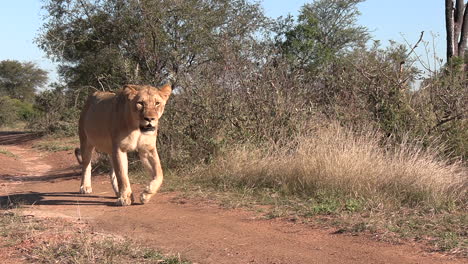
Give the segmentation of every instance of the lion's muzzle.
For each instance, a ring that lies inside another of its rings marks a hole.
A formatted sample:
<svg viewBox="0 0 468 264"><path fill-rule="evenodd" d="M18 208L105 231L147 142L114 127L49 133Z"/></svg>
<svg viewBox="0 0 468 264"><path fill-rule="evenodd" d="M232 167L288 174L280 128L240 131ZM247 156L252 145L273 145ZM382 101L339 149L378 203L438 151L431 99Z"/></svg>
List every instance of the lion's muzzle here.
<svg viewBox="0 0 468 264"><path fill-rule="evenodd" d="M156 130L155 122L156 118L151 116L149 117L147 116L143 118L144 120L143 124L140 124L140 131L145 132L152 132Z"/></svg>
<svg viewBox="0 0 468 264"><path fill-rule="evenodd" d="M150 124L146 126L141 126L140 129L141 132L152 132L156 130L156 127Z"/></svg>

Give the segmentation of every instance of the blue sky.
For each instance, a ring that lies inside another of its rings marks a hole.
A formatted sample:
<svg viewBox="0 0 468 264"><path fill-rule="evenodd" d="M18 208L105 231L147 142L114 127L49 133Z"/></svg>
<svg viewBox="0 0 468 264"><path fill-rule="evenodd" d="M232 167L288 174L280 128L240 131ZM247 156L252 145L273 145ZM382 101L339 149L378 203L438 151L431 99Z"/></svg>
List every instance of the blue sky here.
<svg viewBox="0 0 468 264"><path fill-rule="evenodd" d="M421 31L425 31L425 40L430 42L431 50L433 42L436 47L436 54L440 57L445 57L444 0L368 0L358 5L362 14L358 22L371 30L374 39L381 40L382 45L387 45L389 40L393 40L404 43L404 39L414 44L419 37ZM0 4L0 35L2 39L0 43L0 60L12 59L14 60L35 62L40 67L50 72L49 78L54 80L58 77L54 71L54 65L37 46L34 42L41 26L44 13L41 9L41 0L3 0ZM263 0L262 5L266 14L271 17L284 16L290 14L296 17L302 5L313 1L295 0ZM419 54L425 54L421 46ZM432 34L436 35L434 43Z"/></svg>

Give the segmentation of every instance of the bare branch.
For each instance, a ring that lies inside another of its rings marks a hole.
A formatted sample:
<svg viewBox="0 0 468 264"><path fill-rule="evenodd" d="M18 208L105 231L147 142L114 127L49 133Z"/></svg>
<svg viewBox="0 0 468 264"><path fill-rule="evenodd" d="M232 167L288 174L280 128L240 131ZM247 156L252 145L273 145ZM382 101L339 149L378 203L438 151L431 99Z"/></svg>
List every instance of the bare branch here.
<svg viewBox="0 0 468 264"><path fill-rule="evenodd" d="M419 44L423 39L424 31L421 31L420 37L419 39L408 54L407 55L406 57L408 58L414 51L416 47L417 48Z"/></svg>

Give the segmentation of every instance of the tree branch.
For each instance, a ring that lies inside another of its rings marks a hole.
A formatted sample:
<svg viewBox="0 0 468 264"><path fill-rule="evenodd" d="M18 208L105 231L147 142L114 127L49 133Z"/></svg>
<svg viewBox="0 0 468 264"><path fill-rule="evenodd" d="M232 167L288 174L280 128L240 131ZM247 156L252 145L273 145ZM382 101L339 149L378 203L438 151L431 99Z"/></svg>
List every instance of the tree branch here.
<svg viewBox="0 0 468 264"><path fill-rule="evenodd" d="M455 116L445 118L441 120L434 126L429 130L433 130L443 125L444 124L454 120L458 120L463 118L463 116L464 115L460 114Z"/></svg>
<svg viewBox="0 0 468 264"><path fill-rule="evenodd" d="M406 55L406 59L407 58L414 52L415 48L417 48L419 44L423 39L424 33L424 31L421 31L421 33L419 39L416 43L412 48L410 52Z"/></svg>

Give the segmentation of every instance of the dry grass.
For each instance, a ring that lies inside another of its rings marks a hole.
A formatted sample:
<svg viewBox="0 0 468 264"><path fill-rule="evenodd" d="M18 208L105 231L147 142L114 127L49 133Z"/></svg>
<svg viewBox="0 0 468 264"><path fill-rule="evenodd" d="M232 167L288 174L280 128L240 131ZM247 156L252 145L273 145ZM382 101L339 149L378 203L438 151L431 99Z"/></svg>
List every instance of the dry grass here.
<svg viewBox="0 0 468 264"><path fill-rule="evenodd" d="M280 147L273 145L257 148L245 145L237 147L215 160L210 165L197 168L193 175L199 175L201 181L214 183L217 185L229 187L237 186L258 189L267 188L276 190L282 193L314 198L336 198L345 202L351 199L364 202L371 207L428 206L436 209L467 205L468 171L459 163L449 163L437 157L438 149L426 149L410 144L402 144L396 148L382 143L382 137L374 131L355 132L334 124L328 127L319 129L307 136L298 136L292 141Z"/></svg>
<svg viewBox="0 0 468 264"><path fill-rule="evenodd" d="M48 138L43 138L38 142L33 145L33 149L34 148L41 150L50 152L67 151L74 149L79 143L80 142L73 138L54 139Z"/></svg>
<svg viewBox="0 0 468 264"><path fill-rule="evenodd" d="M145 247L129 239L109 234L93 232L89 226L81 222L73 222L60 219L37 218L30 216L23 216L12 211L5 211L0 214L0 245L4 261L9 260L13 263L78 263L151 263L170 264L189 263L176 256L166 256L153 249Z"/></svg>
<svg viewBox="0 0 468 264"><path fill-rule="evenodd" d="M27 123L22 121L19 121L9 125L0 126L0 131L6 131L10 132L13 131L17 131L24 132L30 130L28 129L28 125Z"/></svg>
<svg viewBox="0 0 468 264"><path fill-rule="evenodd" d="M438 250L468 257L468 237L466 224L468 203L467 191L468 187L467 168L458 162L448 162L438 155L443 149L421 147L414 143L406 143L396 146L385 142L380 134L370 129L363 129L359 132L332 124L327 127L320 126L308 135L300 135L287 144L272 144L259 147L244 144L227 151L207 165L202 165L190 170L167 174L164 189L183 191L185 195L214 199L228 207L249 207L268 218L283 217L335 227L344 232L371 232L377 238L394 242L401 240L415 240L427 245L429 250Z"/></svg>

